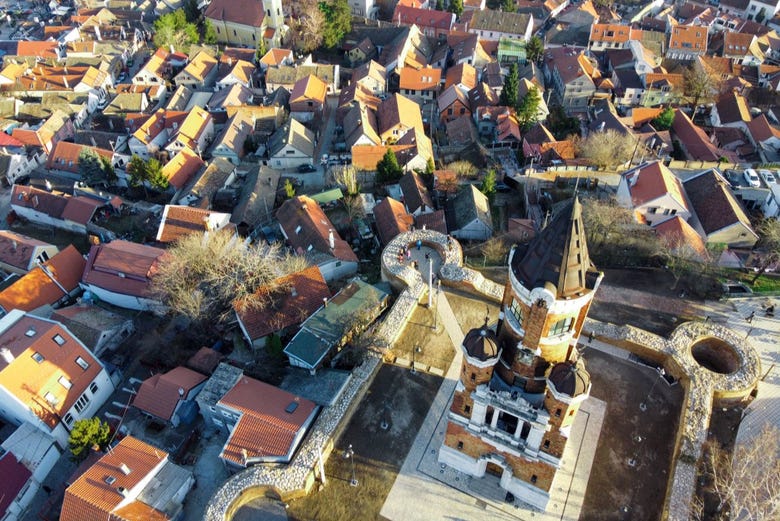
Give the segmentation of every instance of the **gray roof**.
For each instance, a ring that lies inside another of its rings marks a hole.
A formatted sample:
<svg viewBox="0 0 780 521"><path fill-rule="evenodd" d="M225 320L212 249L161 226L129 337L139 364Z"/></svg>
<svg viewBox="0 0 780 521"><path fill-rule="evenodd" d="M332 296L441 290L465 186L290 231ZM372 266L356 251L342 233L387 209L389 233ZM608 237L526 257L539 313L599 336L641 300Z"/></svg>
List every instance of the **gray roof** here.
<svg viewBox="0 0 780 521"><path fill-rule="evenodd" d="M491 10L474 12L470 25L470 29L492 31L513 34L524 34L531 23L531 16L527 14L509 13Z"/></svg>
<svg viewBox="0 0 780 521"><path fill-rule="evenodd" d="M219 365L198 395L196 400L200 405L212 406L216 404L238 381L243 376L243 371L239 368L223 362Z"/></svg>
<svg viewBox="0 0 780 521"><path fill-rule="evenodd" d="M276 68L269 68L266 74L266 83L276 85L294 85L297 81L310 75L316 76L327 84L333 84L335 77L335 65L318 64L313 65L283 66Z"/></svg>
<svg viewBox="0 0 780 521"><path fill-rule="evenodd" d="M478 219L492 229L492 218L489 207L489 202L486 196L479 191L474 185L469 184L459 192L451 202L452 216L455 226L450 229L457 230L462 228L476 219Z"/></svg>
<svg viewBox="0 0 780 521"><path fill-rule="evenodd" d="M290 119L284 126L276 131L270 138L268 143L269 157L273 156L289 144L307 156L313 157L315 148L314 141L314 133L296 120Z"/></svg>

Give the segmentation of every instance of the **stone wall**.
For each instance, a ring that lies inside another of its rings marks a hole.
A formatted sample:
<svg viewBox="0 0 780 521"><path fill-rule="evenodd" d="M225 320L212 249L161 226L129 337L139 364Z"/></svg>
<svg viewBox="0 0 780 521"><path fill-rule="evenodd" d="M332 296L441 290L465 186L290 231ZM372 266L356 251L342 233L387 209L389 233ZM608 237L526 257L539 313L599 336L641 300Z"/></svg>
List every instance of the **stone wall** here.
<svg viewBox="0 0 780 521"><path fill-rule="evenodd" d="M617 345L639 356L659 360L667 372L679 380L686 390L676 447L676 457L672 471L672 480L667 491L666 512L665 518L674 521L684 521L689 518L690 506L696 484L696 465L702 454L702 446L706 439L714 401L746 399L756 387L761 374L760 361L756 352L742 338L726 327L709 322L687 322L677 327L667 339L631 326L620 326L588 319L585 324L584 331L605 342ZM729 374L719 374L702 367L693 357L691 350L693 344L708 337L724 341L735 351L739 359L739 369Z"/></svg>

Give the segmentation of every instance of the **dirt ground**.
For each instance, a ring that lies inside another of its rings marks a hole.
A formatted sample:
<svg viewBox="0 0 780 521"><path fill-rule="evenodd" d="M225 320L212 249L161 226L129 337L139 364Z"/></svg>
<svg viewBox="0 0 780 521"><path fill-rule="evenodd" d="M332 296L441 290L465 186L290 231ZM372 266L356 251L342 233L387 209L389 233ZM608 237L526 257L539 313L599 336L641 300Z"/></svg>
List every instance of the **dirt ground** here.
<svg viewBox="0 0 780 521"><path fill-rule="evenodd" d="M434 320L432 311L422 305L418 305L407 324L403 333L392 347L392 355L411 361L413 357L412 353L418 346L420 351L415 351L414 358L415 362L428 366L444 370L448 368L455 354L453 345L443 326L437 322L437 327L434 331Z"/></svg>
<svg viewBox="0 0 780 521"><path fill-rule="evenodd" d="M470 329L482 327L487 315L489 324L493 324L498 320L499 304L473 294L448 288L445 292L449 303L458 322L465 335Z"/></svg>
<svg viewBox="0 0 780 521"><path fill-rule="evenodd" d="M289 503L288 518L295 521L345 521L378 519L379 513L419 429L442 382L442 378L420 372L413 374L407 369L385 364L380 370L328 460L325 469L327 483L321 491L314 491L309 496ZM354 471L358 486L349 486L352 475L352 460L343 456L345 450L351 443L354 453Z"/></svg>
<svg viewBox="0 0 780 521"><path fill-rule="evenodd" d="M599 441L580 519L582 521L622 520L641 521L654 521L660 519L674 450L674 441L683 399L683 390L680 385L668 386L653 369L609 356L586 348L585 357L593 386L591 395L607 402L607 410ZM648 409L643 413L639 405L644 401Z"/></svg>

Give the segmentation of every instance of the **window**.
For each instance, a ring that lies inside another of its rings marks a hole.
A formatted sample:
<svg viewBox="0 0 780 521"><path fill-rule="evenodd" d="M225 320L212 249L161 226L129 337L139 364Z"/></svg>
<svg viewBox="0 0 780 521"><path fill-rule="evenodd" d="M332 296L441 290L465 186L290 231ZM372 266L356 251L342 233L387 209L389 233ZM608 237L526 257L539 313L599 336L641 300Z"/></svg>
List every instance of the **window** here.
<svg viewBox="0 0 780 521"><path fill-rule="evenodd" d="M294 155L295 153L295 151L293 150L287 150L286 153L288 155Z"/></svg>
<svg viewBox="0 0 780 521"><path fill-rule="evenodd" d="M561 415L562 410L561 408L557 408L555 414L556 417L560 417Z"/></svg>
<svg viewBox="0 0 780 521"><path fill-rule="evenodd" d="M550 444L550 440L545 440L544 443L544 448L549 448Z"/></svg>
<svg viewBox="0 0 780 521"><path fill-rule="evenodd" d="M64 345L66 341L65 340L60 334L57 334L51 339L60 346Z"/></svg>
<svg viewBox="0 0 780 521"><path fill-rule="evenodd" d="M571 329L574 320L573 317L568 317L558 321L554 324L550 330L549 335L552 336L563 334L567 332Z"/></svg>
<svg viewBox="0 0 780 521"><path fill-rule="evenodd" d="M76 358L75 363L80 366L83 370L87 370L89 368L90 364L85 360L81 357L80 356Z"/></svg>
<svg viewBox="0 0 780 521"><path fill-rule="evenodd" d="M513 299L510 305L510 309L509 310L511 314L522 328L523 322L523 315L522 308L519 302L515 299Z"/></svg>
<svg viewBox="0 0 780 521"><path fill-rule="evenodd" d="M89 387L90 392L93 394L93 395L97 393L99 389L98 385L94 382L92 382Z"/></svg>
<svg viewBox="0 0 780 521"><path fill-rule="evenodd" d="M474 382L476 377L475 373L471 373L470 379L473 383Z"/></svg>
<svg viewBox="0 0 780 521"><path fill-rule="evenodd" d="M74 409L79 413L81 413L86 407L89 403L90 401L89 397L85 394L82 394L79 398L74 405Z"/></svg>
<svg viewBox="0 0 780 521"><path fill-rule="evenodd" d="M458 450L459 449L463 449L463 442L461 441L459 441L457 445Z"/></svg>
<svg viewBox="0 0 780 521"><path fill-rule="evenodd" d="M471 406L469 405L465 405L464 408L464 413L469 414L471 411Z"/></svg>
<svg viewBox="0 0 780 521"><path fill-rule="evenodd" d="M45 360L44 356L37 352L34 352L31 356L36 362L40 364L41 363Z"/></svg>
<svg viewBox="0 0 780 521"><path fill-rule="evenodd" d="M58 380L58 381L65 389L69 389L72 387L72 383L67 377L63 376L61 376Z"/></svg>
<svg viewBox="0 0 780 521"><path fill-rule="evenodd" d="M72 414L68 413L63 417L63 424L64 422L66 426L70 426L71 425L73 421L73 417Z"/></svg>
<svg viewBox="0 0 780 521"><path fill-rule="evenodd" d="M54 394L50 392L46 392L44 396L44 397L49 404L53 406L57 406L58 401L57 397Z"/></svg>
<svg viewBox="0 0 780 521"><path fill-rule="evenodd" d="M531 476L531 483L535 484L537 481L537 474L536 476L535 474Z"/></svg>

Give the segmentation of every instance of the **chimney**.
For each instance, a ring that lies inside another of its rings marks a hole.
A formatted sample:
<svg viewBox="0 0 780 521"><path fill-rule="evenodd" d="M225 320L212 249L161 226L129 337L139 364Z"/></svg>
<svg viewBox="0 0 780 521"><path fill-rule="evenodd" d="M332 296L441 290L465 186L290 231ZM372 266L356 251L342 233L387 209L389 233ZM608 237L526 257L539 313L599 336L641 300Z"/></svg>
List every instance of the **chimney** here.
<svg viewBox="0 0 780 521"><path fill-rule="evenodd" d="M12 240L12 251L15 252L17 251L18 244L16 240Z"/></svg>
<svg viewBox="0 0 780 521"><path fill-rule="evenodd" d="M0 349L0 357L2 357L5 362L10 365L15 359L15 358L13 354L9 349L4 347L5 348Z"/></svg>
<svg viewBox="0 0 780 521"><path fill-rule="evenodd" d="M128 475L131 473L131 470L125 463L121 463L119 467L121 472L125 475L127 476Z"/></svg>
<svg viewBox="0 0 780 521"><path fill-rule="evenodd" d="M128 497L128 491L126 488L122 487L118 487L117 490L118 493L124 497Z"/></svg>
<svg viewBox="0 0 780 521"><path fill-rule="evenodd" d="M297 297L298 295L296 288L293 286L292 285L291 292L292 297Z"/></svg>
<svg viewBox="0 0 780 521"><path fill-rule="evenodd" d="M183 399L185 394L185 392L184 388L180 387L179 386L178 393L179 399Z"/></svg>
<svg viewBox="0 0 780 521"><path fill-rule="evenodd" d="M328 237L329 242L329 246L331 250L335 250L335 239L334 234L332 229L329 229L329 239Z"/></svg>

